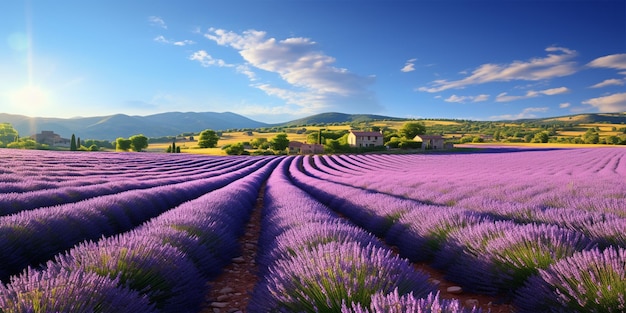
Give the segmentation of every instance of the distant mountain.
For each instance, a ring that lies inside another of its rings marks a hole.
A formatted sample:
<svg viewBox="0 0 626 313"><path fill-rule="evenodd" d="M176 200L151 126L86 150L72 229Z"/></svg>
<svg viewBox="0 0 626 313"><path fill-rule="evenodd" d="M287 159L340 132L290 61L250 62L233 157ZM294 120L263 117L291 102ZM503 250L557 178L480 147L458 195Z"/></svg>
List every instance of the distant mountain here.
<svg viewBox="0 0 626 313"><path fill-rule="evenodd" d="M299 119L288 122L280 125L283 126L297 126L301 125L324 124L338 123L355 122L363 122L377 120L405 120L405 119L386 116L379 115L363 114L348 114L333 112L323 113Z"/></svg>
<svg viewBox="0 0 626 313"><path fill-rule="evenodd" d="M21 136L28 136L46 130L51 130L65 138L70 138L72 134L84 139L114 140L119 137L127 138L133 135L140 134L150 137L172 136L188 132L199 132L205 129L224 130L235 128L254 128L265 127L270 125L256 121L234 113L227 112L223 113L207 112L202 113L192 112L170 112L146 116L131 116L120 114L107 116L63 119L64 118L51 118L31 117L0 113L0 123L10 122Z"/></svg>

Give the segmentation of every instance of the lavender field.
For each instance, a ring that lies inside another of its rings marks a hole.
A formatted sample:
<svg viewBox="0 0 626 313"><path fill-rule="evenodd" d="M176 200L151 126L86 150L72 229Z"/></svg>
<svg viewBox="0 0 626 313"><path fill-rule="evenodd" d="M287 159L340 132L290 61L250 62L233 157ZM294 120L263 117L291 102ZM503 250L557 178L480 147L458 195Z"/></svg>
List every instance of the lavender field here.
<svg viewBox="0 0 626 313"><path fill-rule="evenodd" d="M242 251L240 239L259 199L263 199L256 262L258 279L245 312L486 312L455 300L439 297L437 283L425 272L416 269L413 263L427 263L468 292L491 296L514 305L516 312L622 312L626 311L626 148L513 150L488 149L466 153L395 155L240 156L220 157L180 154L120 153L79 153L0 149L0 312L200 312L212 282Z"/></svg>

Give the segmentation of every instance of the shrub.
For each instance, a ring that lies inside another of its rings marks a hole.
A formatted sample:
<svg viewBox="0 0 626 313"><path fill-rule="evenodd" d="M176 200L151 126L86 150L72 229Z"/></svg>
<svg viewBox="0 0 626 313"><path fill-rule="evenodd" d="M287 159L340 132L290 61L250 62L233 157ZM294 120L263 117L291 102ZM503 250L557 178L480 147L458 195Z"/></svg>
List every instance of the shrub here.
<svg viewBox="0 0 626 313"><path fill-rule="evenodd" d="M624 312L626 308L625 289L626 291L626 249L612 247L602 251L596 249L579 252L552 265L544 270L540 270L538 275L532 277L517 293L515 302L522 312L541 312L545 311L562 312Z"/></svg>
<svg viewBox="0 0 626 313"><path fill-rule="evenodd" d="M412 292L418 297L424 297L435 290L435 286L427 281L428 276L413 269L412 265L404 259L393 256L390 250L370 246L364 247L357 242L343 243L332 242L320 245L311 250L303 250L292 258L277 261L269 270L270 275L266 276L253 298L252 311L329 312L339 312L344 303L359 303L369 307L372 295L378 292L390 293L395 289L402 295Z"/></svg>

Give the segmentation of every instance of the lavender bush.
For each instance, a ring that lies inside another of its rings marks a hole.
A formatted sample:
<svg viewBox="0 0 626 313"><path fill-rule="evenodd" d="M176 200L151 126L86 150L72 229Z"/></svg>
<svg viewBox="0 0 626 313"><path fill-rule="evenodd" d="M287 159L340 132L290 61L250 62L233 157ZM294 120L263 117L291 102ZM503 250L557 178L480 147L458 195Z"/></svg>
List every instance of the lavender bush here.
<svg viewBox="0 0 626 313"><path fill-rule="evenodd" d="M88 272L80 271L70 271L56 265L52 264L46 271L39 271L28 268L23 275L13 278L8 286L0 285L0 311L7 313L30 312L37 313L60 312L157 312L156 308L150 304L149 299L136 291L125 288L119 287L118 280Z"/></svg>
<svg viewBox="0 0 626 313"><path fill-rule="evenodd" d="M400 296L397 289L387 295L381 292L372 295L369 308L359 303L353 303L351 308L344 304L341 313L403 313L407 312L434 313L479 313L483 311L479 308L465 308L455 299L451 300L439 299L439 293L430 293L427 297L417 298L411 293Z"/></svg>
<svg viewBox="0 0 626 313"><path fill-rule="evenodd" d="M293 257L276 261L257 288L252 300L257 302L257 308L264 307L262 311L319 312L339 312L344 303L359 303L368 307L371 301L371 295L377 292L390 292L397 288L400 294L414 293L418 297L424 297L435 290L435 286L428 282L428 276L414 270L406 260L392 256L391 251L370 246L364 247L356 242L344 243L331 242L317 246L311 250L303 250Z"/></svg>
<svg viewBox="0 0 626 313"><path fill-rule="evenodd" d="M57 256L55 262L71 271L84 271L93 273L113 279L118 278L121 286L135 290L147 296L157 309L169 312L176 312L176 310L187 310L198 306L203 293L205 281L196 267L181 251L168 245L164 245L161 241L149 236L144 236L140 233L132 232L122 236L116 236L93 243L84 243L71 250L66 254Z"/></svg>
<svg viewBox="0 0 626 313"><path fill-rule="evenodd" d="M624 312L626 308L626 249L610 247L602 251L597 249L575 253L570 257L559 261L545 269L539 270L539 274L529 279L525 286L518 291L515 302L522 312L538 312L542 311L565 312Z"/></svg>

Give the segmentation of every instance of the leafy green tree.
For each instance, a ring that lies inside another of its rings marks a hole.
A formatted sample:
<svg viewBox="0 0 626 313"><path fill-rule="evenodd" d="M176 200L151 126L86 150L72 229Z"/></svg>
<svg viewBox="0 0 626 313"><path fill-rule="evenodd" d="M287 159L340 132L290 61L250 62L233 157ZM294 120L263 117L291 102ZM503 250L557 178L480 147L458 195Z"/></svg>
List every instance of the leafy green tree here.
<svg viewBox="0 0 626 313"><path fill-rule="evenodd" d="M89 151L99 151L99 147L97 145L93 144L89 147Z"/></svg>
<svg viewBox="0 0 626 313"><path fill-rule="evenodd" d="M270 148L277 151L281 151L286 149L289 145L289 141L288 137L286 133L279 133L281 134L277 134L274 138L270 140Z"/></svg>
<svg viewBox="0 0 626 313"><path fill-rule="evenodd" d="M524 141L528 143L532 142L532 141L534 137L534 135L532 134L526 134L524 137Z"/></svg>
<svg viewBox="0 0 626 313"><path fill-rule="evenodd" d="M0 143L1 141L0 147L8 145L10 143L14 142L18 140L18 133L13 127L10 123L1 123L0 126Z"/></svg>
<svg viewBox="0 0 626 313"><path fill-rule="evenodd" d="M406 138L407 139L412 140L415 136L426 133L426 127L423 123L419 122L409 122L404 124L400 130L400 135Z"/></svg>
<svg viewBox="0 0 626 313"><path fill-rule="evenodd" d="M119 151L128 151L131 147L131 142L129 139L125 139L125 138L120 137L116 139L116 150Z"/></svg>
<svg viewBox="0 0 626 313"><path fill-rule="evenodd" d="M621 141L620 138L614 135L610 135L605 139L607 144L617 145L620 144Z"/></svg>
<svg viewBox="0 0 626 313"><path fill-rule="evenodd" d="M595 129L593 128L589 128L582 137L584 143L589 144L595 144L599 143L599 135Z"/></svg>
<svg viewBox="0 0 626 313"><path fill-rule="evenodd" d="M99 148L97 149L105 148L112 149L116 148L114 146L110 141L106 140L99 140L88 139L87 141L86 139L83 143L84 146L90 147L93 145L95 145Z"/></svg>
<svg viewBox="0 0 626 313"><path fill-rule="evenodd" d="M49 147L48 145L42 144L37 143L36 141L30 138L22 138L17 141L12 142L7 145L7 148L20 149L48 149Z"/></svg>
<svg viewBox="0 0 626 313"><path fill-rule="evenodd" d="M420 142L412 140L403 140L399 143L398 147L402 149L418 149L422 147L422 142Z"/></svg>
<svg viewBox="0 0 626 313"><path fill-rule="evenodd" d="M201 148L212 148L216 147L219 139L219 137L216 132L210 129L206 129L200 133L200 136L198 142L198 146Z"/></svg>
<svg viewBox="0 0 626 313"><path fill-rule="evenodd" d="M223 148L228 155L239 155L243 154L245 150L244 145L243 143L239 142L227 146Z"/></svg>
<svg viewBox="0 0 626 313"><path fill-rule="evenodd" d="M259 149L263 149L263 148L267 149L269 147L269 143L267 139L268 138L261 137L259 138L254 138L254 139L250 141L250 145L254 148Z"/></svg>
<svg viewBox="0 0 626 313"><path fill-rule="evenodd" d="M548 133L541 131L543 132L539 132L534 135L532 141L534 143L546 143L550 140L549 139Z"/></svg>
<svg viewBox="0 0 626 313"><path fill-rule="evenodd" d="M129 140L131 143L131 147L133 151L138 152L139 152L148 147L148 138L142 134L138 134L140 135L135 135L130 137Z"/></svg>
<svg viewBox="0 0 626 313"><path fill-rule="evenodd" d="M72 134L70 144L70 151L77 151L77 149L76 138L74 134Z"/></svg>

